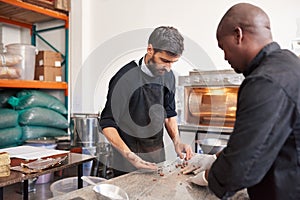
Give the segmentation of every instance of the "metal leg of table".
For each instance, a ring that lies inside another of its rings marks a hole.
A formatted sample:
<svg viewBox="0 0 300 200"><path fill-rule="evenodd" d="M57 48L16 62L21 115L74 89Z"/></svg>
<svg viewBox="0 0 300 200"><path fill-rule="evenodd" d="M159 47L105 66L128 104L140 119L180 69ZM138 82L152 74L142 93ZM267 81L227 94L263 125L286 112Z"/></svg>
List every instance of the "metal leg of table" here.
<svg viewBox="0 0 300 200"><path fill-rule="evenodd" d="M28 180L24 180L23 183L23 200L28 200ZM0 200L3 200L4 198L4 193L3 189L5 188L1 187L0 188Z"/></svg>
<svg viewBox="0 0 300 200"><path fill-rule="evenodd" d="M78 177L78 189L82 188L83 186L83 182L81 178L83 175L83 168L82 170L83 165L81 164L79 164L78 167L78 173L77 171Z"/></svg>
<svg viewBox="0 0 300 200"><path fill-rule="evenodd" d="M199 138L198 137L198 132L196 132L195 136L195 153L200 153L197 151L199 151L197 142L196 142Z"/></svg>
<svg viewBox="0 0 300 200"><path fill-rule="evenodd" d="M93 176L99 176L99 171L100 163L99 159L100 160L98 157L96 160L95 158L92 162L92 166L90 175Z"/></svg>
<svg viewBox="0 0 300 200"><path fill-rule="evenodd" d="M3 187L0 187L0 200L3 200L3 195L4 197L3 191Z"/></svg>
<svg viewBox="0 0 300 200"><path fill-rule="evenodd" d="M23 185L23 200L28 200L28 180L24 180Z"/></svg>

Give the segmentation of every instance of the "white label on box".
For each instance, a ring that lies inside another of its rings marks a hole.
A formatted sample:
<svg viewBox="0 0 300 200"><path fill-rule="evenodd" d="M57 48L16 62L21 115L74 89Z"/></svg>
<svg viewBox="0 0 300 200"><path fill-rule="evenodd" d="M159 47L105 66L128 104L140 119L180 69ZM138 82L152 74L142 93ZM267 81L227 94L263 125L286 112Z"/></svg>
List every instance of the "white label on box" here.
<svg viewBox="0 0 300 200"><path fill-rule="evenodd" d="M43 81L44 80L44 76L42 75L40 75L39 78L40 81Z"/></svg>
<svg viewBox="0 0 300 200"><path fill-rule="evenodd" d="M55 61L55 67L61 67L61 62L59 61Z"/></svg>
<svg viewBox="0 0 300 200"><path fill-rule="evenodd" d="M61 82L62 81L62 77L60 76L56 76L55 79L56 82Z"/></svg>
<svg viewBox="0 0 300 200"><path fill-rule="evenodd" d="M42 66L43 64L43 60L39 60L39 66Z"/></svg>

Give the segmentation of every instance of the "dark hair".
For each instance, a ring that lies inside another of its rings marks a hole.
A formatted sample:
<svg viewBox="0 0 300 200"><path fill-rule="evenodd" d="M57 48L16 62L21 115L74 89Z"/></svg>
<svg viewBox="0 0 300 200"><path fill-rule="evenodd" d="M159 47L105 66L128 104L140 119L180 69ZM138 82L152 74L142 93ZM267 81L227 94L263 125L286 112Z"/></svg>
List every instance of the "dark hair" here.
<svg viewBox="0 0 300 200"><path fill-rule="evenodd" d="M157 28L151 33L151 34L148 41L148 44L151 44L153 48L156 52L165 51L169 54L173 56L183 55L182 54L182 53L184 49L184 42L183 44L184 39L177 29L173 27L167 26L161 26Z"/></svg>

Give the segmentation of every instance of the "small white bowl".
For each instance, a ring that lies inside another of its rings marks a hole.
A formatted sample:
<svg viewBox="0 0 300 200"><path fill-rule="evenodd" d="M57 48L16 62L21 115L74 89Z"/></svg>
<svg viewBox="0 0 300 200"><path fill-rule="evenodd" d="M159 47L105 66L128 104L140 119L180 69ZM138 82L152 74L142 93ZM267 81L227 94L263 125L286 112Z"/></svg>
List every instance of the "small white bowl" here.
<svg viewBox="0 0 300 200"><path fill-rule="evenodd" d="M214 154L220 151L227 146L228 139L212 138L204 138L206 139L196 141L200 146L204 153L209 154Z"/></svg>
<svg viewBox="0 0 300 200"><path fill-rule="evenodd" d="M104 184L99 184L94 186L93 189L96 194L100 196L105 197L112 200L129 200L129 198L127 194L124 190L117 186L110 184L106 184L102 183Z"/></svg>

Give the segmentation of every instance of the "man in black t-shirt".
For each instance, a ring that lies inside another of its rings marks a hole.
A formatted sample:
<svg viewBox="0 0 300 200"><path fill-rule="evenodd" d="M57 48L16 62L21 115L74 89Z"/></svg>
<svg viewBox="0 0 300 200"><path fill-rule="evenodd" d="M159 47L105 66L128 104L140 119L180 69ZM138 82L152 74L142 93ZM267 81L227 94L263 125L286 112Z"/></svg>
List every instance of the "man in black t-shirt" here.
<svg viewBox="0 0 300 200"><path fill-rule="evenodd" d="M114 175L117 176L138 169L157 169L156 163L161 162L165 160L165 155L163 139L163 129L164 125L173 142L176 153L182 158L186 152L185 159L189 160L192 155L192 150L189 145L181 143L176 120L175 93L175 77L171 70L172 64L180 58L184 49L183 38L176 28L172 27L161 26L155 29L150 35L146 55L137 61L132 61L123 67L114 75L110 81L106 104L101 114L100 125L104 134L114 148L113 157L113 161Z"/></svg>

